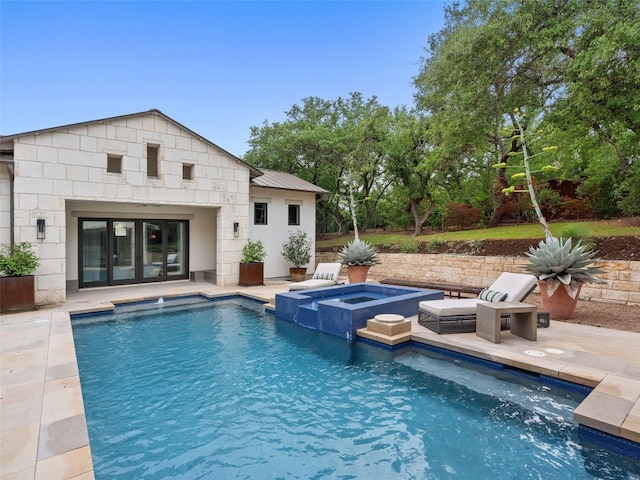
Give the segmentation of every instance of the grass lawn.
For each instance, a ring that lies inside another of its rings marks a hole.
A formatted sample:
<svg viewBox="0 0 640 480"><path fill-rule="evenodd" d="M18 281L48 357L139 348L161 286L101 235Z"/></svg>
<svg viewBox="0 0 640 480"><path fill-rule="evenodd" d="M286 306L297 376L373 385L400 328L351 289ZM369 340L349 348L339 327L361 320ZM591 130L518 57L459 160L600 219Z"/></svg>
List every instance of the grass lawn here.
<svg viewBox="0 0 640 480"><path fill-rule="evenodd" d="M360 235L361 239L365 240L375 245L396 244L409 239L427 242L436 240L443 241L460 241L502 239L543 239L544 235L540 223L505 226L487 228L440 232L414 237L406 232L387 232L365 233ZM558 222L549 224L552 234L556 236L566 236L563 232L569 228L577 228L595 237L621 236L632 235L636 236L640 235L640 227L636 227L619 224L614 221L586 221L582 222ZM316 247L329 247L342 246L353 239L353 233L349 235L325 240L316 241Z"/></svg>

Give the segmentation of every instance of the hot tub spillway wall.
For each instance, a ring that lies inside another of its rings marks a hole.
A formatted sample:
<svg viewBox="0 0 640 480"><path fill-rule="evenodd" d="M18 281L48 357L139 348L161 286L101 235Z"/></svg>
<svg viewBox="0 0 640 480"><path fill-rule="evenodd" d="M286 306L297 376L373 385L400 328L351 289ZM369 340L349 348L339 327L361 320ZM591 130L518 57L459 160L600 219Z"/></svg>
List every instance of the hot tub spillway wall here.
<svg viewBox="0 0 640 480"><path fill-rule="evenodd" d="M365 283L359 283L333 287L276 294L275 316L279 318L293 323L352 341L356 339L356 330L366 327L367 320L379 314L398 314L407 317L417 315L419 302L426 300L435 300L444 298L443 291ZM371 298L371 300L349 303L343 300L355 299L359 297Z"/></svg>

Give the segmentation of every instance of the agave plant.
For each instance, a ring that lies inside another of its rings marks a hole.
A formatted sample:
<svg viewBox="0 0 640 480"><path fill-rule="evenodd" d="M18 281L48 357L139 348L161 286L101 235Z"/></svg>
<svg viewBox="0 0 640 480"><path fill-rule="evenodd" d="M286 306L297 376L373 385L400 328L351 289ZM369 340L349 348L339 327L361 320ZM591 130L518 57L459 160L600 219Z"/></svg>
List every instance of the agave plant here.
<svg viewBox="0 0 640 480"><path fill-rule="evenodd" d="M348 243L339 253L340 262L344 265L349 266L371 266L379 263L378 252L376 248L370 243L358 239Z"/></svg>
<svg viewBox="0 0 640 480"><path fill-rule="evenodd" d="M546 284L547 294L552 295L559 286L562 284L571 298L576 298L580 284L585 282L596 283L603 283L595 274L605 273L593 265L595 261L594 257L596 252L590 249L579 241L574 245L571 238L564 240L560 238L550 237L540 242L537 248L531 247L526 254L529 258L529 263L524 268Z"/></svg>

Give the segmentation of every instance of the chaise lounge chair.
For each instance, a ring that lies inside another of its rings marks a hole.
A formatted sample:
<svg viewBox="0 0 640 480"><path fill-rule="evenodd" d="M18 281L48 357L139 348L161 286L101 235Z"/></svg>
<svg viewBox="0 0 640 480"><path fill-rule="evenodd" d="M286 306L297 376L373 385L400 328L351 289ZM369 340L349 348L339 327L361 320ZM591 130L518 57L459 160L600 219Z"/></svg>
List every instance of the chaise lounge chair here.
<svg viewBox="0 0 640 480"><path fill-rule="evenodd" d="M485 289L475 298L452 299L425 301L419 302L419 324L439 334L446 333L476 332L476 307L478 303L497 302L521 302L534 290L537 284L537 279L534 275L503 272L494 282L491 286ZM502 318L503 328L508 328L509 316ZM539 325L544 319L539 316Z"/></svg>
<svg viewBox="0 0 640 480"><path fill-rule="evenodd" d="M319 263L311 279L293 283L290 286L290 291L322 288L332 286L338 284L338 277L342 267L342 263Z"/></svg>

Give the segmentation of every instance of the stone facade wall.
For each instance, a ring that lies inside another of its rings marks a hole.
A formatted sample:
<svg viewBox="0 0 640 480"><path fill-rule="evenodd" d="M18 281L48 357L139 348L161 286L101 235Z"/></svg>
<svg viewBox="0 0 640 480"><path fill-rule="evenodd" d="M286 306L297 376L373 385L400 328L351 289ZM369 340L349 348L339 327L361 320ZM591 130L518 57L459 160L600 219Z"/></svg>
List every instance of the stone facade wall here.
<svg viewBox="0 0 640 480"><path fill-rule="evenodd" d="M510 257L490 256L486 257L448 254L418 254L386 253L380 255L381 263L371 268L368 277L377 279L392 278L485 287L489 285L504 271L519 273L524 273L523 265L527 263L525 257ZM597 265L607 273L599 276L605 282L601 284L584 284L579 298L588 300L640 306L640 261L602 261ZM339 260L336 252L316 252L316 262L334 262Z"/></svg>
<svg viewBox="0 0 640 480"><path fill-rule="evenodd" d="M118 205L113 209L120 212L131 211L131 217L137 217L141 206L151 205L160 218L166 209L207 207L212 210L216 238L209 238L210 248L217 249L216 264L208 267L217 271L219 285L237 283L237 268L244 239L248 238L249 167L161 114L152 111L143 114L116 118L27 134L13 139L15 174L15 242L32 241L42 264L36 272L36 302L40 304L63 302L66 297L66 280L76 278L76 272L67 272L66 256L78 254L66 250L69 220L78 221L68 210L70 203ZM158 147L158 175L154 177L147 175L147 145ZM107 155L121 156L121 173L107 173ZM7 197L8 179L4 166L0 179L0 197L3 201L2 218L6 217L4 201ZM46 220L46 240L36 240L36 221L39 217ZM193 179L183 179L184 164L192 166ZM234 239L233 222L240 222L240 236Z"/></svg>

